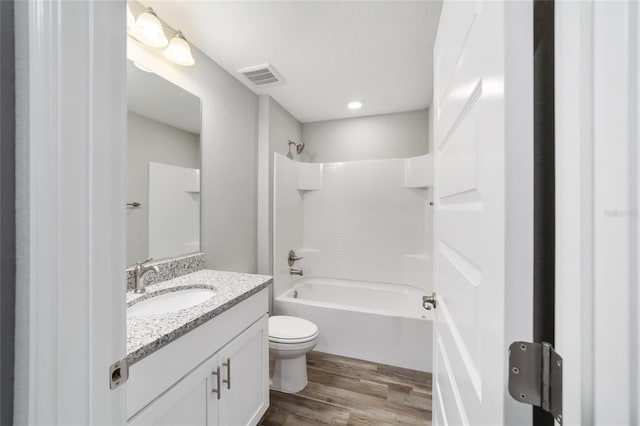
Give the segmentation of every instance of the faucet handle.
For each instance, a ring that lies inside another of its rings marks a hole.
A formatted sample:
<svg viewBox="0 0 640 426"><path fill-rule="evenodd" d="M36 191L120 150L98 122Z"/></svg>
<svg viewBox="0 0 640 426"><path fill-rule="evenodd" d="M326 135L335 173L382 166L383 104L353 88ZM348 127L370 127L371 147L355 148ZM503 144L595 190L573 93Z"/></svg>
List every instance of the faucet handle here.
<svg viewBox="0 0 640 426"><path fill-rule="evenodd" d="M149 262L153 261L155 259L153 258L149 258L143 261L140 261L136 262L136 269L140 269L140 270Z"/></svg>
<svg viewBox="0 0 640 426"><path fill-rule="evenodd" d="M293 266L293 265L295 262L303 259L303 257L296 256L296 253L292 250L290 250L288 254L288 262L289 266Z"/></svg>

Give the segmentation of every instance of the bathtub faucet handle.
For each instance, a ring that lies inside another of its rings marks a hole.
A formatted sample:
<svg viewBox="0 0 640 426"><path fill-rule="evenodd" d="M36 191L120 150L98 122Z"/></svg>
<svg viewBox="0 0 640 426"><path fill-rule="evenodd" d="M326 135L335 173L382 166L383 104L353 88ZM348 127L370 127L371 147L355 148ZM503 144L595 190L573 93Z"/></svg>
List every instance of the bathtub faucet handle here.
<svg viewBox="0 0 640 426"><path fill-rule="evenodd" d="M288 254L288 262L289 266L293 266L295 262L303 259L303 256L297 257L295 251L291 250L290 250Z"/></svg>
<svg viewBox="0 0 640 426"><path fill-rule="evenodd" d="M423 308L427 310L431 310L436 308L437 306L436 295L435 291L431 296L423 296Z"/></svg>

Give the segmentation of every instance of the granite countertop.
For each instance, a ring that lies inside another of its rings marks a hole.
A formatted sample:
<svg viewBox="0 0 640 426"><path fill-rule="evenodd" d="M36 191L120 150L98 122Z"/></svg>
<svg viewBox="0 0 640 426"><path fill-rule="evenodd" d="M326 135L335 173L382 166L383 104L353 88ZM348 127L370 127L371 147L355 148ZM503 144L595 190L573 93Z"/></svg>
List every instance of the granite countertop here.
<svg viewBox="0 0 640 426"><path fill-rule="evenodd" d="M217 292L212 298L200 304L184 309L167 313L143 316L127 316L127 362L131 365L209 320L215 317L268 286L272 281L272 277L260 275L209 270L205 269L152 285L146 287L147 292L143 294L128 292L126 298L128 307L156 295L191 288L214 288Z"/></svg>

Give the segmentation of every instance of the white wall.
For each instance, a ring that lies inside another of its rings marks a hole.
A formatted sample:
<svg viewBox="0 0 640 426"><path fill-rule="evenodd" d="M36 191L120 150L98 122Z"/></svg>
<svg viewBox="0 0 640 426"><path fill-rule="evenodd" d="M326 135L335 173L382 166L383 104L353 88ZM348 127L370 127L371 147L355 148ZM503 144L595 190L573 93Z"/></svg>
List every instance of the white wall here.
<svg viewBox="0 0 640 426"><path fill-rule="evenodd" d="M175 65L165 60L160 49L147 48L129 39L127 43L127 57L201 98L202 102L202 132L201 136L202 154L202 191L201 195L202 211L201 248L204 253L207 267L216 269L246 272L255 272L257 267L257 254L256 187L257 177L258 97L209 58L192 46L192 50L196 63L192 68Z"/></svg>
<svg viewBox="0 0 640 426"><path fill-rule="evenodd" d="M403 184L403 173L404 161L399 159L389 159L340 163L323 163L322 189L304 193L304 224L305 272L313 276L413 285L431 291L430 269L425 213L428 208L425 189L405 188Z"/></svg>
<svg viewBox="0 0 640 426"><path fill-rule="evenodd" d="M306 144L303 156L304 160L312 162L331 162L412 157L428 153L428 114L427 109L407 112L325 121L305 123L302 126L302 137Z"/></svg>
<svg viewBox="0 0 640 426"><path fill-rule="evenodd" d="M260 122L258 180L258 272L265 274L272 274L273 256L273 189L274 153L278 153L284 156L288 153L288 139L298 142L302 139L302 124L287 111L269 96L263 94L260 98L259 108Z"/></svg>
<svg viewBox="0 0 640 426"><path fill-rule="evenodd" d="M269 182L274 182L274 152L285 156L289 151L288 139L298 142L302 141L302 125L287 111L269 96L269 151L270 169ZM270 201L268 211L270 215L269 220L272 224L271 217L273 210L273 185L270 185ZM269 235L269 248L273 247L273 227ZM269 264L273 265L273 251L269 250L270 255Z"/></svg>
<svg viewBox="0 0 640 426"><path fill-rule="evenodd" d="M424 178L419 175L429 175L415 166L428 160L429 155L412 160L395 159L332 163L306 163L296 162L276 154L275 169L274 220L274 291L277 296L288 289L298 277L289 275L290 267L286 261L288 251L292 249L305 258L292 267L302 269L306 276L314 276L410 285L422 288L427 294L432 290L430 228L425 218L430 208L427 202L432 177Z"/></svg>
<svg viewBox="0 0 640 426"><path fill-rule="evenodd" d="M139 208L127 208L127 265L149 258L148 239L148 216L149 162L154 162L195 169L200 169L200 136L142 116L128 111L127 118L127 204L136 201L142 204Z"/></svg>

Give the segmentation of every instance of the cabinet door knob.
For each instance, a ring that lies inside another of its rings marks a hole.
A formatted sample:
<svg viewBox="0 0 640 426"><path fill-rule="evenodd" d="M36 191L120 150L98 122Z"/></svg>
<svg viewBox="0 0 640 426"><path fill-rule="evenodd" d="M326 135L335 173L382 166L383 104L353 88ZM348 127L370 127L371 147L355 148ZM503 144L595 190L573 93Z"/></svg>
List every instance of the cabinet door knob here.
<svg viewBox="0 0 640 426"><path fill-rule="evenodd" d="M218 366L216 370L211 374L216 376L217 385L216 389L212 389L212 393L218 394L217 395L217 399L220 400L221 396L221 386L220 379L221 381L220 374L220 367Z"/></svg>
<svg viewBox="0 0 640 426"><path fill-rule="evenodd" d="M226 363L223 363L223 367L224 365L227 369L227 379L222 382L227 384L227 389L231 389L231 361L228 357Z"/></svg>

